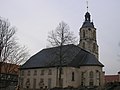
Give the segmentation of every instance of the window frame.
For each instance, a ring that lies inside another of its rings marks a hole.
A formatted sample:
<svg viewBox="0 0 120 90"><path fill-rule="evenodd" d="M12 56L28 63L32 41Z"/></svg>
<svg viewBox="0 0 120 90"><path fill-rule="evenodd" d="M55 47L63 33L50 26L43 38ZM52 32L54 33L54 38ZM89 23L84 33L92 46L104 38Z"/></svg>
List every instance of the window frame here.
<svg viewBox="0 0 120 90"><path fill-rule="evenodd" d="M44 75L45 69L44 71L42 68L41 73L40 75Z"/></svg>
<svg viewBox="0 0 120 90"><path fill-rule="evenodd" d="M52 70L50 69L48 69L48 75L52 75Z"/></svg>
<svg viewBox="0 0 120 90"><path fill-rule="evenodd" d="M37 75L37 70L34 70L34 75Z"/></svg>
<svg viewBox="0 0 120 90"><path fill-rule="evenodd" d="M75 81L75 74L76 73L72 72L72 80L70 81Z"/></svg>
<svg viewBox="0 0 120 90"><path fill-rule="evenodd" d="M89 72L89 77L92 78L94 78L94 72L92 71Z"/></svg>
<svg viewBox="0 0 120 90"><path fill-rule="evenodd" d="M31 73L30 70L28 70L27 74L29 77Z"/></svg>

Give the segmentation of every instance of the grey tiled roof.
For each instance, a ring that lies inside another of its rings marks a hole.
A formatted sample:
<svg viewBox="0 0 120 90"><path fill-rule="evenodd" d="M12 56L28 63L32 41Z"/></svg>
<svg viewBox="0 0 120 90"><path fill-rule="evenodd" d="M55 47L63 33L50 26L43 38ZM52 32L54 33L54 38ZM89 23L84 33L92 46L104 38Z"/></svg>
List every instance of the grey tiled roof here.
<svg viewBox="0 0 120 90"><path fill-rule="evenodd" d="M70 45L66 45L62 47L62 66L76 67L85 66L91 66L89 65L95 66L99 66L103 67L103 64L100 63L95 56L88 52L84 50L79 47L72 44ZM52 47L54 48L50 48L44 49L39 52L31 57L26 63L22 65L21 69L36 68L41 68L54 67L59 66L59 64L60 58L59 60L60 55L59 52L60 48L58 47Z"/></svg>
<svg viewBox="0 0 120 90"><path fill-rule="evenodd" d="M93 22L87 21L85 21L82 26L82 28L91 27L89 28L94 28L94 26Z"/></svg>

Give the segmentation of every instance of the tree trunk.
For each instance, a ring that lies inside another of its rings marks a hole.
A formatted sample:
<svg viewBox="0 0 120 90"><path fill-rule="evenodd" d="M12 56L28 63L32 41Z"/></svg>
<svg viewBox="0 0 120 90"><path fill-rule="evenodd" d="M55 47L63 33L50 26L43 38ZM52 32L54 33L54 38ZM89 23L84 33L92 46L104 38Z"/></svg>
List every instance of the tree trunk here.
<svg viewBox="0 0 120 90"><path fill-rule="evenodd" d="M61 77L62 65L62 45L61 43L60 50L60 60L59 64L60 62L59 67L59 87L62 87Z"/></svg>

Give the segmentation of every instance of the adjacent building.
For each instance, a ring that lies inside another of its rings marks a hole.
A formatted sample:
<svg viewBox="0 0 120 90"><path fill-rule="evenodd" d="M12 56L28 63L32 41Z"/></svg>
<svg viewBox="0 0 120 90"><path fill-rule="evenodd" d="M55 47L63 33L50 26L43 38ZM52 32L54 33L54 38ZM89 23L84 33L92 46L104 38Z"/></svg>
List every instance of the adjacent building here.
<svg viewBox="0 0 120 90"><path fill-rule="evenodd" d="M119 71L117 75L105 75L105 84L114 83L120 83L120 73Z"/></svg>
<svg viewBox="0 0 120 90"><path fill-rule="evenodd" d="M15 88L18 84L18 70L19 66L15 64L8 63L2 62L0 62L0 90L9 90L13 89L11 90L15 89Z"/></svg>
<svg viewBox="0 0 120 90"><path fill-rule="evenodd" d="M61 68L62 66L61 73L61 85L63 88L68 87L72 87L76 88L81 87L102 87L104 84L104 74L102 68L105 66L99 61L98 44L97 46L96 33L96 29L94 26L93 22L91 22L90 13L88 12L86 12L85 16L85 20L81 28L80 29L80 41L78 45L77 46L72 44L70 45L64 45L62 48L63 51L61 52L64 52L64 57L61 63ZM54 47L50 48L46 48L42 50L34 55L24 64L22 66L20 70L20 86L21 90L27 88L34 90L36 89L47 88L51 88L58 87L59 85L59 69L60 65L59 61L60 61L58 54L59 54L59 48L61 47Z"/></svg>

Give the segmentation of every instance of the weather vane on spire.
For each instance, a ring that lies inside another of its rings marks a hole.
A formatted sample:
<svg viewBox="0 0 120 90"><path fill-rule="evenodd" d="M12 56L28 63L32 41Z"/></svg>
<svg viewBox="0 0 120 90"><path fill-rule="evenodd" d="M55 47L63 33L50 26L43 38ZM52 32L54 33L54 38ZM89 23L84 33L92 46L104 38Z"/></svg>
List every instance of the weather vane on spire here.
<svg viewBox="0 0 120 90"><path fill-rule="evenodd" d="M87 5L87 13L88 11L88 0L86 1Z"/></svg>

